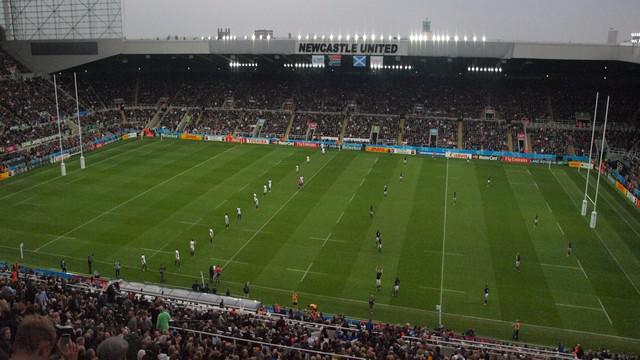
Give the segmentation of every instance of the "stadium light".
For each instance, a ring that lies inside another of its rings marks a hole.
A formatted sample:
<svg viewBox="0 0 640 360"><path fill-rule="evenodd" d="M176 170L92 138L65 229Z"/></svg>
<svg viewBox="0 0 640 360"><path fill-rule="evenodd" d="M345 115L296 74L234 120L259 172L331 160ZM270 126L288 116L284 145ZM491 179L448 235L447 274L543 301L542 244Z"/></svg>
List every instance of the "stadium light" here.
<svg viewBox="0 0 640 360"><path fill-rule="evenodd" d="M268 33L266 39L269 40L271 39L271 35L269 34Z"/></svg>
<svg viewBox="0 0 640 360"><path fill-rule="evenodd" d="M261 33L259 36L259 40L262 40L263 39L263 35Z"/></svg>
<svg viewBox="0 0 640 360"><path fill-rule="evenodd" d="M317 40L317 36L315 35L313 35L313 39L314 41Z"/></svg>
<svg viewBox="0 0 640 360"><path fill-rule="evenodd" d="M333 34L330 34L329 39L331 41L333 41L334 37Z"/></svg>
<svg viewBox="0 0 640 360"><path fill-rule="evenodd" d="M298 34L297 37L298 40L302 40L300 39L302 38L300 34Z"/></svg>
<svg viewBox="0 0 640 360"><path fill-rule="evenodd" d="M255 40L256 38L254 33L251 37L252 40Z"/></svg>
<svg viewBox="0 0 640 360"><path fill-rule="evenodd" d="M346 41L349 41L350 40L350 36L348 33L346 36Z"/></svg>
<svg viewBox="0 0 640 360"><path fill-rule="evenodd" d="M472 38L473 42L476 42L477 41L477 37L474 35Z"/></svg>
<svg viewBox="0 0 640 360"><path fill-rule="evenodd" d="M325 40L325 35L322 35L321 38L321 40Z"/></svg>
<svg viewBox="0 0 640 360"><path fill-rule="evenodd" d="M471 67L467 67L467 71L470 72L471 71Z"/></svg>
<svg viewBox="0 0 640 360"><path fill-rule="evenodd" d="M454 37L454 41L457 42L459 41L459 39L458 35L455 35Z"/></svg>
<svg viewBox="0 0 640 360"><path fill-rule="evenodd" d="M342 39L342 35L340 34L338 34L338 41L341 41Z"/></svg>
<svg viewBox="0 0 640 360"><path fill-rule="evenodd" d="M366 41L367 39L367 35L363 33L362 39L364 40L362 41Z"/></svg>
<svg viewBox="0 0 640 360"><path fill-rule="evenodd" d="M388 39L388 41L391 41L393 39L391 34L390 36L389 34Z"/></svg>
<svg viewBox="0 0 640 360"><path fill-rule="evenodd" d="M486 42L486 36L482 36L482 42Z"/></svg>
<svg viewBox="0 0 640 360"><path fill-rule="evenodd" d="M308 34L305 36L305 40L309 40L309 35Z"/></svg>
<svg viewBox="0 0 640 360"><path fill-rule="evenodd" d="M466 43L468 41L468 37L465 35L463 38L463 39Z"/></svg>

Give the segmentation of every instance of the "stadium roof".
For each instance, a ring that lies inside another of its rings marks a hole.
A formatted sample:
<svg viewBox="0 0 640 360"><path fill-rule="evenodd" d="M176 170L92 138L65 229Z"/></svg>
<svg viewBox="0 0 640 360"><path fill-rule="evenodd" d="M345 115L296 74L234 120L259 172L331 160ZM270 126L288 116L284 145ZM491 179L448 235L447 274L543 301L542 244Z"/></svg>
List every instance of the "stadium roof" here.
<svg viewBox="0 0 640 360"><path fill-rule="evenodd" d="M478 59L487 58L506 60L514 59L570 60L593 61L616 61L640 64L640 47L629 44L610 45L602 44L542 43L520 42L498 42L467 39L428 40L420 39L361 39L318 39L268 39L196 40L137 40L115 39L92 40L50 41L7 41L2 44L4 49L33 71L49 73L74 67L117 55L198 55L211 54L230 58L234 55L303 55L324 54L360 55L402 57L433 57Z"/></svg>

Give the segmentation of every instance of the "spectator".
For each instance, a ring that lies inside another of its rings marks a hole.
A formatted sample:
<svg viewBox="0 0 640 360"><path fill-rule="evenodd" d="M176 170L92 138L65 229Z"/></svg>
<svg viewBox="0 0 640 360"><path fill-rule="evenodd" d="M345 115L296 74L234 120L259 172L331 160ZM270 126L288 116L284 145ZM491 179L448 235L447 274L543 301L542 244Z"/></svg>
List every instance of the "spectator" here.
<svg viewBox="0 0 640 360"><path fill-rule="evenodd" d="M45 317L36 315L31 315L26 317L20 324L17 331L14 346L14 353L11 360L35 360L40 359L45 360L49 359L49 357L56 344L56 331L51 321Z"/></svg>

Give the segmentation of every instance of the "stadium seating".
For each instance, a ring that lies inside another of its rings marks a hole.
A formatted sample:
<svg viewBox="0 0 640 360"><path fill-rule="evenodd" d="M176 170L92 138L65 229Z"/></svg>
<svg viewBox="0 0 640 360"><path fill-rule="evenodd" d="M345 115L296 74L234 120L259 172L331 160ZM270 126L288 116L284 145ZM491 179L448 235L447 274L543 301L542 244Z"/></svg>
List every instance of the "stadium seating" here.
<svg viewBox="0 0 640 360"><path fill-rule="evenodd" d="M167 129L219 135L233 134L248 136L258 135L279 138L289 135L293 139L343 138L347 142L353 139L373 140L372 129L380 127L376 142L387 144L427 145L446 148L528 151L541 154L582 155L588 153L590 139L589 122L583 118L576 120L576 113L586 113L586 119L592 116L593 94L578 78L574 82L534 80L530 78L486 81L470 78L419 77L402 74L381 77L358 74L326 74L230 73L216 74L123 72L107 73L93 70L77 74L81 111L88 113L82 118L83 129L93 133L120 134L129 129L138 130L155 120L153 126ZM52 80L21 73L24 69L5 54L0 54L4 68L11 68L10 76L0 76L0 117L0 146L10 149L0 156L2 167L22 161L31 162L56 150L51 137L57 134L56 112ZM613 97L607 146L622 154L629 152L625 173L632 179L637 177L639 145L637 139L640 132L632 123L640 112L640 106L630 85L612 84ZM75 111L73 75L58 75L60 116L71 117ZM64 120L61 125L64 138L78 133L73 125ZM29 141L47 139L44 144L31 148ZM254 131L259 119L265 120L263 126ZM528 145L518 141L518 135L524 136ZM430 136L436 130L438 137ZM293 121L287 134L292 115ZM23 154L8 154L17 151Z"/></svg>
<svg viewBox="0 0 640 360"><path fill-rule="evenodd" d="M7 359L13 350L11 340L18 330L22 321L33 315L47 315L53 325L63 328L67 327L78 349L78 359L115 359L115 353L121 353L128 359L176 359L241 359L254 358L311 359L345 357L376 359L432 359L453 358L494 359L504 358L549 359L581 359L632 358L624 354L612 354L603 349L596 351L584 350L580 346L552 348L503 342L477 337L471 328L463 334L446 329L432 329L410 325L397 325L350 319L340 316L324 315L313 307L301 309L259 306L257 311L248 311L219 304L213 305L169 296L163 297L151 296L143 290L122 292L114 282L109 285L102 279L74 276L71 280L57 277L55 273L41 275L15 264L10 267L3 265L0 274L0 333L12 335L0 338L0 358ZM110 347L108 352L101 344L113 337L124 340L121 347ZM161 312L169 313L171 320L167 329L157 320Z"/></svg>

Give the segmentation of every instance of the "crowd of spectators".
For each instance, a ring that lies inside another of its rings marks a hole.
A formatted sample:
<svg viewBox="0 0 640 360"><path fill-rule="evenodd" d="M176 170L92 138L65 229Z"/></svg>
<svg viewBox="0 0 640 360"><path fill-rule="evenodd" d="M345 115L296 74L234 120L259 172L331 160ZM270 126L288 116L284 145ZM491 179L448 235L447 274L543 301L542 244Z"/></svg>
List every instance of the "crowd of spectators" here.
<svg viewBox="0 0 640 360"><path fill-rule="evenodd" d="M453 120L448 120L420 117L414 117L412 116L405 119L405 125L403 135L404 142L408 145L447 148L457 148L457 136L458 128L457 121ZM436 131L438 135L432 134L432 130Z"/></svg>
<svg viewBox="0 0 640 360"><path fill-rule="evenodd" d="M338 138L340 134L345 116L341 113L326 113L307 112L303 113L297 113L294 119L289 137L307 139L320 139L324 137ZM310 138L306 138L308 134ZM315 123L315 130L313 128Z"/></svg>
<svg viewBox="0 0 640 360"><path fill-rule="evenodd" d="M117 284L111 284L106 289L89 288L85 285L57 278L20 274L18 263L2 270L4 275L0 280L0 359L30 359L107 360L134 359L141 360L172 359L312 359L333 358L337 355L371 359L514 359L546 358L558 352L567 357L572 353L578 359L632 359L631 355L613 354L606 350L593 351L585 350L579 345L566 349L561 343L556 349L548 348L537 350L529 346L518 349L517 345L479 337L471 330L461 334L445 329L431 329L408 324L402 325L375 323L368 321L352 322L342 316L324 316L315 305L298 309L285 309L276 304L270 309L278 316L269 316L263 305L254 313L232 308L201 304L185 304L167 299L120 292ZM469 341L481 342L486 346L475 346ZM543 355L535 355L537 351L549 351ZM203 332L210 335L201 335L191 330ZM508 351L503 345L512 345Z"/></svg>
<svg viewBox="0 0 640 360"><path fill-rule="evenodd" d="M508 151L507 137L508 129L506 122L490 121L472 121L463 121L464 144L464 148L468 149L502 151Z"/></svg>

